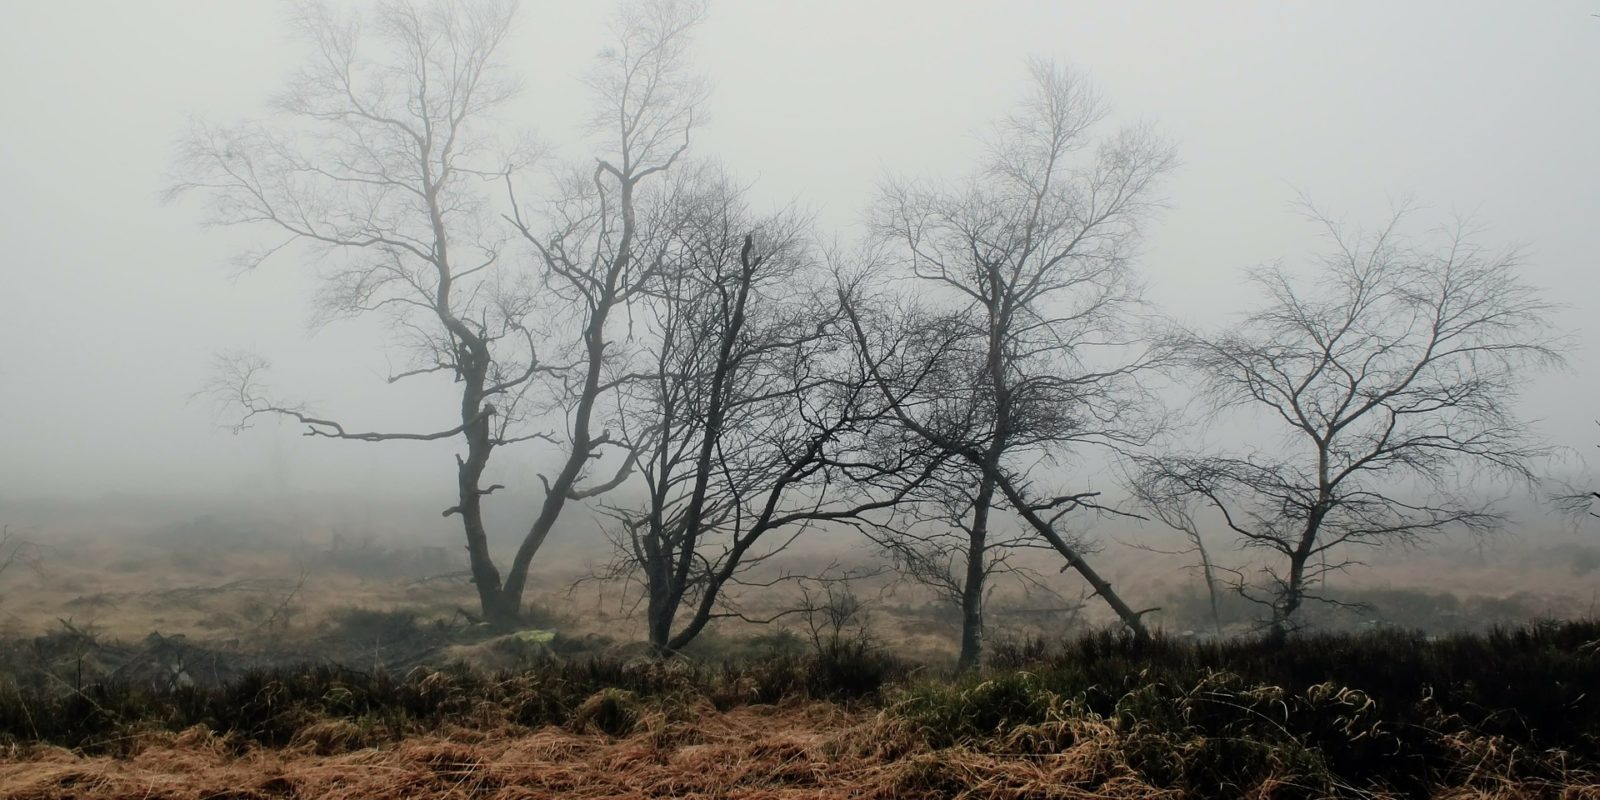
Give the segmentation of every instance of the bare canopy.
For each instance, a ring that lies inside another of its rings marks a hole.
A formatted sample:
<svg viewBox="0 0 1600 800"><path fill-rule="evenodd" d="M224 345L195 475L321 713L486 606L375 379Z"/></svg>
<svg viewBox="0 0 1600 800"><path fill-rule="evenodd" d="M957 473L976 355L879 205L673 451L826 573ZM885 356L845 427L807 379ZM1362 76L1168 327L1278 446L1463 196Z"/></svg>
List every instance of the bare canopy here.
<svg viewBox="0 0 1600 800"><path fill-rule="evenodd" d="M962 463L972 485L962 588L964 666L974 666L982 649L982 600L991 557L991 512L1004 502L1066 559L1134 631L1143 631L1138 616L1086 562L1083 548L1057 525L1065 512L1096 506L1092 492L1049 493L1027 476L1032 463L1089 446L1118 449L1146 441L1158 416L1140 384L1140 375L1158 364L1160 355L1139 345L1133 323L1142 298L1130 264L1145 219L1157 203L1156 188L1175 160L1169 147L1147 127L1126 128L1100 139L1090 134L1107 112L1098 94L1079 74L1034 59L1029 93L997 127L983 162L966 179L938 186L897 180L886 187L872 217L881 257L927 289L926 305L897 320L860 309L860 291L847 294L859 309L850 315L864 353L892 352L895 367L875 370L873 378L905 427Z"/></svg>
<svg viewBox="0 0 1600 800"><path fill-rule="evenodd" d="M1289 449L1148 457L1142 479L1145 496L1172 503L1201 497L1246 547L1266 551L1273 559L1261 568L1261 582L1240 582L1239 591L1270 608L1269 629L1279 638L1291 630L1305 600L1328 599L1316 589L1328 574L1354 564L1353 547L1411 540L1451 526L1484 529L1504 519L1494 506L1456 487L1482 473L1532 480L1534 461L1545 452L1513 412L1530 371L1561 363L1559 344L1546 323L1553 307L1519 277L1516 252L1487 250L1459 227L1434 246L1418 244L1400 234L1404 215L1396 215L1387 226L1367 236L1351 234L1321 216L1331 248L1309 280L1274 267L1249 276L1262 295L1261 305L1236 325L1217 333L1179 330L1174 341L1215 412L1241 410L1251 424L1284 432Z"/></svg>
<svg viewBox="0 0 1600 800"><path fill-rule="evenodd" d="M616 359L608 328L613 312L649 283L658 264L634 211L642 182L669 169L686 148L701 92L685 68L685 38L704 10L696 3L666 1L625 6L615 29L617 41L591 73L597 134L607 153L592 170L569 170L545 216L529 220L511 189L533 154L503 146L494 133L495 114L515 96L517 84L498 63L516 6L499 0L384 4L363 15L340 17L319 3L302 6L295 23L312 56L277 103L273 120L226 127L198 124L179 150L179 176L168 195L203 194L215 225L259 225L283 234L279 242L241 257L250 268L293 243L308 244L331 265L318 300L322 319L381 314L413 361L389 382L447 375L459 391L456 419L425 431L369 431L272 397L264 382L265 360L248 354L222 358L215 389L242 412L241 426L261 414L289 417L307 426L306 435L365 442L460 440L466 453L457 457L458 501L445 515L460 515L483 617L501 624L517 620L530 566L568 501L607 492L625 480L627 461L617 475L586 483L590 466L614 440L592 428L594 411L615 384L603 377ZM491 555L482 499L501 486L482 484L492 454L497 447L535 439L566 446L563 461L503 578ZM533 277L517 268L507 247L519 235L537 253ZM551 405L566 410L567 429L560 434L529 428ZM501 186L509 193L509 213L491 205Z"/></svg>
<svg viewBox="0 0 1600 800"><path fill-rule="evenodd" d="M457 420L426 431L364 431L271 397L263 379L267 360L244 353L221 357L215 379L218 393L242 410L241 427L262 414L285 416L307 425L306 435L367 442L460 439L467 453L458 459L458 501L446 514L460 514L483 615L500 622L516 617L519 598L506 596L490 553L481 509L482 497L500 487L481 484L493 448L538 435L512 431L524 418L527 391L542 370L534 335L524 324L535 300L504 277L504 237L496 232L483 190L483 176L508 174L518 166L516 154L502 151L485 119L512 99L518 86L497 61L516 10L513 3L481 0L468 3L392 4L358 16L341 16L320 3L300 6L294 22L311 56L276 103L275 118L228 127L197 124L179 151L180 177L168 194L202 193L215 225L258 225L281 233L279 243L244 254L240 263L252 269L291 244L307 244L329 264L317 305L323 321L372 314L383 315L412 363L389 377L390 384L438 374L449 375L459 389Z"/></svg>

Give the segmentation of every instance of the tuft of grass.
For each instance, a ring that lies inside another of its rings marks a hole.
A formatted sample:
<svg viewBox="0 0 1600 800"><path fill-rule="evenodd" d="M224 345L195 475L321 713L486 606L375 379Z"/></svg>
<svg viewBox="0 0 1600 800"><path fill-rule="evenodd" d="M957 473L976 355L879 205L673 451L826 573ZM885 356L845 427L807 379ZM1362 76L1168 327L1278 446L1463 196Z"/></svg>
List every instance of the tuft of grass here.
<svg viewBox="0 0 1600 800"><path fill-rule="evenodd" d="M814 696L838 699L856 699L876 697L892 682L903 678L911 672L910 665L879 647L865 641L844 640L824 644L807 662L808 691Z"/></svg>
<svg viewBox="0 0 1600 800"><path fill-rule="evenodd" d="M1063 718L1072 712L1065 698L1044 686L1037 676L1023 671L1001 671L985 675L970 673L949 681L932 680L919 682L905 689L891 709L916 737L934 747L948 747L998 739L1019 728L1040 726Z"/></svg>
<svg viewBox="0 0 1600 800"><path fill-rule="evenodd" d="M571 716L569 727L578 732L598 732L614 737L622 737L632 733L641 721L643 713L639 698L635 693L615 688L605 688L595 693L580 703Z"/></svg>

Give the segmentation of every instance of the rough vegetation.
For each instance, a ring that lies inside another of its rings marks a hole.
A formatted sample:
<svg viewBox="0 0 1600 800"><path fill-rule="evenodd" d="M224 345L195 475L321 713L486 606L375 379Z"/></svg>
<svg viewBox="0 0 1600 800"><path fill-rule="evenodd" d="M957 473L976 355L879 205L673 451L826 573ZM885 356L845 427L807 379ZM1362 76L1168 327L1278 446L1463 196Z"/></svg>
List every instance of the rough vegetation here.
<svg viewBox="0 0 1600 800"><path fill-rule="evenodd" d="M1600 659L1600 621L1540 624L1437 639L1393 631L1305 637L1286 647L1252 639L1200 644L1102 633L1055 643L1033 640L997 646L984 669L954 677L901 662L862 645L720 663L684 658L668 660L546 656L520 671L489 674L462 666L419 667L404 675L323 666L258 670L219 684L164 687L118 678L76 686L56 676L7 680L0 689L0 784L14 797L662 796L1071 797L1272 797L1589 796L1600 791L1600 699L1591 690Z"/></svg>

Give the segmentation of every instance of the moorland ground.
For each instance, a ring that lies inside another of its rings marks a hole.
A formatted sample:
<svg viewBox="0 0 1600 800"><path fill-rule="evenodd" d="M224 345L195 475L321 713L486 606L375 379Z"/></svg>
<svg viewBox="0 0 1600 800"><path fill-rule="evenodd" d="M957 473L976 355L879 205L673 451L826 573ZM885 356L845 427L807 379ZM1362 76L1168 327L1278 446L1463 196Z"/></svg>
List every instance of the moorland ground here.
<svg viewBox="0 0 1600 800"><path fill-rule="evenodd" d="M834 596L797 580L748 590L736 599L750 618L795 610L772 624L723 621L682 657L663 664L648 656L621 585L588 579L604 553L575 551L541 577L527 631L488 631L461 612L473 599L451 547L416 538L288 533L266 521L202 515L117 531L52 531L35 564L0 581L5 643L0 661L0 797L703 797L1588 796L1599 791L1600 624L1528 620L1590 615L1594 580L1581 542L1492 543L1397 555L1349 576L1343 590L1370 607L1319 616L1322 629L1278 648L1248 637L1248 607L1225 605L1232 638L1211 640L1201 595L1180 561L1135 549L1106 551L1118 581L1144 583L1165 607L1161 638L1144 646L1105 631L1106 618L1066 582L996 595L990 663L973 675L950 673L959 617L934 597L881 575L833 585ZM787 568L814 574L871 574L869 550L798 552ZM829 617L846 590L853 607Z"/></svg>

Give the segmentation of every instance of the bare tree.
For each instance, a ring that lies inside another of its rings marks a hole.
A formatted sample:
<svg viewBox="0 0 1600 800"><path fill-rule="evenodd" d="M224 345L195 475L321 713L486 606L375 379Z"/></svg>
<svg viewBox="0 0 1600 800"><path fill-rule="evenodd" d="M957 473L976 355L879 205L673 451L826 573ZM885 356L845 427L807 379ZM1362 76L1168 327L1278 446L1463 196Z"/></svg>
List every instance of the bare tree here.
<svg viewBox="0 0 1600 800"><path fill-rule="evenodd" d="M916 312L900 333L873 333L867 314L851 314L859 345L869 352L894 353L895 368L872 376L905 427L964 463L977 487L970 502L962 592L964 624L961 664L972 667L981 653L983 586L987 570L992 510L1005 502L1092 584L1132 630L1142 633L1140 618L1086 562L1082 545L1057 526L1067 511L1095 507L1094 493L1040 494L1029 465L1091 446L1116 450L1145 442L1155 423L1139 376L1159 363L1160 354L1141 346L1131 324L1140 307L1140 290L1129 265L1143 223L1156 203L1156 184L1175 162L1169 147L1145 127L1128 128L1097 141L1089 132L1107 113L1098 95L1082 77L1046 62L1031 61L1032 93L997 128L986 159L967 180L943 187L896 181L887 187L874 215L874 228L884 247L931 295L929 310Z"/></svg>
<svg viewBox="0 0 1600 800"><path fill-rule="evenodd" d="M228 127L197 124L180 149L177 178L167 195L202 194L215 224L265 226L283 235L277 244L241 255L240 264L251 269L291 244L307 244L330 264L318 302L321 320L382 315L412 362L389 377L390 384L435 375L448 375L459 388L458 421L420 432L369 432L271 397L263 381L266 360L244 354L220 358L216 387L243 410L242 428L261 415L285 416L306 425L305 435L362 442L461 440L467 455L458 458L458 504L446 512L462 518L473 577L485 617L503 623L518 616L519 595L505 592L490 554L481 508L482 497L501 487L481 485L493 449L542 434L514 432L513 425L524 420L526 394L544 367L536 352L536 334L524 324L535 300L502 274L502 245L480 188L484 178L507 174L519 164L499 148L489 129L490 116L512 99L518 86L497 61L516 11L511 2L476 0L471 2L393 3L347 18L316 2L299 6L293 21L311 56L276 103L274 119Z"/></svg>
<svg viewBox="0 0 1600 800"><path fill-rule="evenodd" d="M41 547L35 542L20 535L9 524L0 528L0 577L17 568L25 568L37 571L43 555Z"/></svg>
<svg viewBox="0 0 1600 800"><path fill-rule="evenodd" d="M1001 579L1010 579L1030 590L1055 595L1035 569L1017 556L1030 551L1054 549L1028 525L1016 526L975 518L974 507L984 483L978 470L958 463L948 463L912 495L891 521L864 528L863 533L884 553L900 576L931 591L935 597L961 611L963 621L973 606L973 591L983 591L976 605L986 610ZM983 536L982 560L972 559L974 534ZM977 524L987 524L987 531L976 531ZM982 572L976 579L971 574L974 566ZM973 629L964 623L964 632Z"/></svg>
<svg viewBox="0 0 1600 800"><path fill-rule="evenodd" d="M340 259L320 298L324 319L386 313L415 361L389 381L446 373L460 386L460 423L428 432L366 432L271 397L262 380L266 361L250 356L225 357L216 386L245 412L241 427L260 415L282 415L307 425L306 435L368 442L462 439L467 455L457 457L459 502L444 513L463 519L473 577L485 618L500 624L517 620L531 564L568 501L597 495L623 482L625 473L585 486L588 469L612 440L591 427L600 398L616 386L609 322L650 279L657 263L635 211L642 182L669 169L685 150L703 89L684 67L687 33L704 11L699 3L665 1L625 5L615 28L617 44L604 51L589 80L597 101L593 125L612 155L562 177L540 233L511 193L515 173L532 158L524 149L503 156L485 130L492 114L511 100L517 87L495 60L511 25L514 4L492 0L383 5L365 17L341 19L320 5L304 6L296 21L314 56L277 105L284 126L197 127L181 151L182 176L169 194L204 193L217 224L263 224L287 234L282 243L242 258L250 268L290 243L307 242ZM494 448L533 439L566 444L566 456L503 578L490 553L481 499L502 486L482 484ZM506 269L499 216L536 249L541 282ZM482 190L502 181L509 193L510 213L496 216ZM553 408L565 413L565 437L528 427ZM553 363L540 359L539 346L552 351ZM564 321L574 334L563 341Z"/></svg>
<svg viewBox="0 0 1600 800"><path fill-rule="evenodd" d="M629 359L607 329L613 317L646 292L658 277L675 222L664 203L656 203L656 214L640 216L649 184L662 180L686 153L706 87L686 63L690 30L704 18L704 4L695 0L659 0L625 4L614 28L617 43L601 53L599 66L588 76L596 106L591 123L607 155L596 159L592 169L572 169L560 178L560 195L549 206L542 233L523 212L513 193L511 222L536 252L545 272L544 285L575 314L579 341L573 368L561 374L555 399L566 419L567 456L553 480L541 475L545 494L537 516L515 555L505 591L521 596L531 562L570 501L596 497L625 483L637 460L628 445L607 429L593 430L609 396L644 376L628 369ZM591 467L610 450L618 450L616 472L590 485L583 485Z"/></svg>
<svg viewBox="0 0 1600 800"><path fill-rule="evenodd" d="M1215 563L1197 517L1197 507L1202 503L1183 482L1165 479L1159 470L1136 471L1127 481L1131 493L1142 509L1168 527L1182 534L1187 544L1186 549L1178 551L1167 550L1146 544L1136 544L1136 548L1165 555L1192 556L1199 562L1193 566L1199 573L1206 592L1213 631L1219 638L1223 633L1220 605L1220 594L1225 577L1219 573L1232 571ZM1150 463L1160 459L1136 458L1136 462Z"/></svg>
<svg viewBox="0 0 1600 800"><path fill-rule="evenodd" d="M932 469L922 462L926 449L879 451L874 441L889 420L881 400L864 382L848 337L838 329L839 305L807 251L805 221L791 214L756 220L745 207L741 193L713 168L688 172L664 201L679 220L658 281L636 310L636 334L645 342L638 370L649 377L630 384L619 396L619 435L645 485L645 503L607 503L620 559L617 572L637 578L644 588L648 640L667 655L689 644L715 617L744 616L724 590L784 550L803 532L825 524L851 526L872 512L889 510Z"/></svg>
<svg viewBox="0 0 1600 800"><path fill-rule="evenodd" d="M1216 413L1242 409L1251 425L1276 427L1288 438L1288 449L1148 459L1145 482L1170 498L1201 497L1245 546L1269 552L1273 560L1262 568L1263 585L1239 585L1245 595L1270 607L1269 630L1279 639L1291 631L1306 600L1332 601L1316 589L1329 574L1357 564L1351 549L1413 540L1452 526L1483 530L1504 520L1492 503L1470 496L1472 477L1488 473L1531 481L1533 461L1545 453L1513 411L1530 369L1560 364L1562 358L1546 318L1553 307L1519 279L1517 253L1485 251L1460 227L1435 248L1413 245L1398 232L1402 214L1373 235L1352 235L1319 214L1333 247L1306 281L1277 268L1254 271L1250 279L1264 294L1264 303L1234 327L1216 334L1180 330L1177 343Z"/></svg>
<svg viewBox="0 0 1600 800"><path fill-rule="evenodd" d="M801 598L799 611L814 653L819 658L824 659L863 653L874 646L870 623L870 603L861 599L855 592L852 583L857 577L847 572L838 576L825 576L815 581L815 586L803 582L800 587Z"/></svg>

